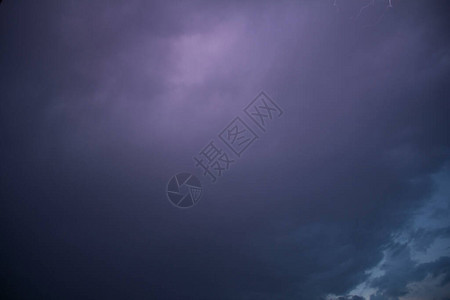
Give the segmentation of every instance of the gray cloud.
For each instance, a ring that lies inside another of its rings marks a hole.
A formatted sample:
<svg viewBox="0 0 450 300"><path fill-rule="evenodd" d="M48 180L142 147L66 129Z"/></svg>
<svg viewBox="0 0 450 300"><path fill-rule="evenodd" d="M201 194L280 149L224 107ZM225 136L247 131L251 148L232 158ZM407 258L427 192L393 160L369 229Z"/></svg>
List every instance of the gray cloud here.
<svg viewBox="0 0 450 300"><path fill-rule="evenodd" d="M447 283L448 265L446 258L414 264L415 254L426 252L429 244L448 234L446 227L432 228L432 217L420 221L425 225L411 232L403 230L416 214L437 216L442 210L426 209L437 189L431 175L443 170L450 151L448 136L449 115L447 78L449 70L446 6L445 1L405 3L398 1L375 26L369 26L384 5L381 1L353 20L361 6L359 1L339 1L339 12L331 1L233 2L198 1L179 3L132 1L22 4L5 1L0 8L1 30L0 79L3 94L1 108L3 159L2 191L4 195L5 227L5 294L26 298L32 295L50 298L108 297L112 298L203 299L318 299L331 295L345 295L367 279L378 292L377 297L398 297L408 295L412 283L441 277ZM217 184L211 186L192 162L192 156L214 137L263 88L284 108L285 113ZM199 205L188 211L176 211L164 198L166 180L181 169L200 176L207 192ZM374 279L366 272L386 259L384 249L389 254L384 276ZM406 233L414 242L411 246L392 240L392 233ZM362 297L354 293L341 299L358 300Z"/></svg>

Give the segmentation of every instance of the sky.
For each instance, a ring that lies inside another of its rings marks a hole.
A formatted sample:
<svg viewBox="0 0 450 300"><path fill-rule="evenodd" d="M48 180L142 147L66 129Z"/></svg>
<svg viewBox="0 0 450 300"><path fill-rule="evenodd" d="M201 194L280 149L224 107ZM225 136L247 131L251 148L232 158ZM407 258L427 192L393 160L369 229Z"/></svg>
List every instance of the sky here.
<svg viewBox="0 0 450 300"><path fill-rule="evenodd" d="M359 300L450 300L450 180L450 74L449 1L402 0L182 1L7 1L0 3L0 212L0 294L2 299L231 299L254 300L276 299ZM167 181L182 171L198 177L203 188L200 200L192 207L181 210L167 199ZM235 160L214 183L193 160L212 141ZM218 137L237 116L259 137L238 157ZM243 111L263 90L284 113L273 117L262 131Z"/></svg>

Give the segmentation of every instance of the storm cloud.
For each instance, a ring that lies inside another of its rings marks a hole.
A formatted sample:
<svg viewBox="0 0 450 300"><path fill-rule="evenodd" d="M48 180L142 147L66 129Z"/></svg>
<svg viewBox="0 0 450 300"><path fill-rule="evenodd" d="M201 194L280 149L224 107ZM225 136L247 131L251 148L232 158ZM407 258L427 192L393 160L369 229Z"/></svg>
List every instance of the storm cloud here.
<svg viewBox="0 0 450 300"><path fill-rule="evenodd" d="M449 174L450 137L448 5L446 1L390 1L338 1L129 1L4 1L0 6L1 165L2 245L2 298L93 299L367 299L450 299ZM282 116L271 123L266 132L256 130L260 137L214 185L191 159L224 128L263 89L285 110ZM192 172L201 180L205 191L199 204L187 210L175 209L166 198L166 181L180 171Z"/></svg>

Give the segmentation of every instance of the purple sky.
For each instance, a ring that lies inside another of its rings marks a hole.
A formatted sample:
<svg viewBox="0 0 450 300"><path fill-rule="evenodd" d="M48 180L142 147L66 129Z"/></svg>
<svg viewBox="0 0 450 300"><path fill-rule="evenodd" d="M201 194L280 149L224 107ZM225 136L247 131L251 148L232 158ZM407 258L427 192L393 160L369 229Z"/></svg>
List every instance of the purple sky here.
<svg viewBox="0 0 450 300"><path fill-rule="evenodd" d="M450 125L450 76L449 4L445 0L427 1L386 1L332 0L262 1L4 1L0 4L1 170L1 299L193 299L446 300L450 299ZM222 130L263 89L285 110L217 183L211 185L191 159ZM185 211L175 208L166 200L166 182L181 170L196 174L205 186L204 194L198 205Z"/></svg>

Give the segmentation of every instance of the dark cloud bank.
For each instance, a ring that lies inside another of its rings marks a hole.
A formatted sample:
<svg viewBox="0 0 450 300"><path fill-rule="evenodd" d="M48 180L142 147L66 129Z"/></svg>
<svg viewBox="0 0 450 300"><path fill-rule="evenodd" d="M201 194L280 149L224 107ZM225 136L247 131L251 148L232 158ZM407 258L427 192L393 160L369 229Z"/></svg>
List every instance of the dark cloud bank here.
<svg viewBox="0 0 450 300"><path fill-rule="evenodd" d="M449 174L450 138L448 1L391 1L377 1L363 9L363 1L135 1L4 1L0 6L1 168L1 299L354 299L450 299ZM192 157L220 131L261 90L265 90L285 109L285 113L214 186L193 166ZM178 211L165 198L165 184L173 174L185 170L198 174L205 186L205 195L196 208Z"/></svg>

